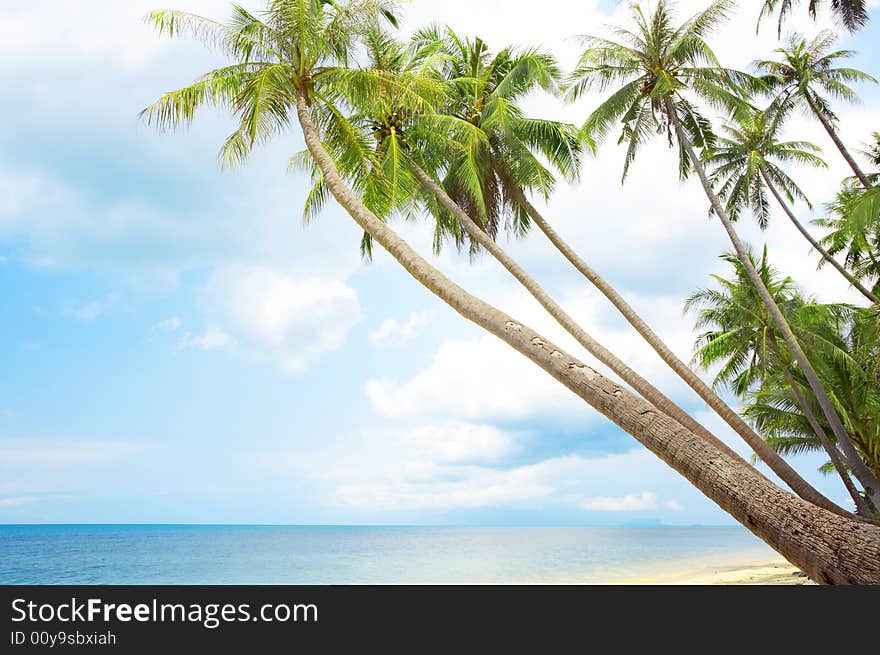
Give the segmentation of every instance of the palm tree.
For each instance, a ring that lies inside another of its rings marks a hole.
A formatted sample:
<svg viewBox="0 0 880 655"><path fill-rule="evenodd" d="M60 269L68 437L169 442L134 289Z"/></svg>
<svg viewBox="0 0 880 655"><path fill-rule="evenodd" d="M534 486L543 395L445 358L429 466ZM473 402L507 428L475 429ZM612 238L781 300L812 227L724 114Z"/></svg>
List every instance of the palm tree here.
<svg viewBox="0 0 880 655"><path fill-rule="evenodd" d="M321 126L324 146L332 155L348 184L357 189L363 202L371 211L384 220L398 214L413 220L421 210L424 200L408 153L419 137L419 131L430 114L434 130L441 117L432 108L442 99L443 87L432 70L436 65L436 52L429 48L407 48L383 29L374 26L362 36L367 63L358 69L359 76L377 81L376 93L364 94L347 84L334 85L323 94L348 110L344 123L345 130L328 130ZM307 224L321 212L330 195L319 169L308 151L304 150L291 157L290 168L305 170L314 181L303 208L303 220ZM451 233L459 244L462 237L451 222L438 220L435 229L435 250ZM368 260L372 258L372 238L365 231L361 244L362 255ZM341 114L331 114L337 123ZM332 138L342 132L346 138Z"/></svg>
<svg viewBox="0 0 880 655"><path fill-rule="evenodd" d="M861 514L870 517L872 512L853 484L843 457L816 418L790 372L790 357L776 335L772 320L750 281L744 267L734 254L721 257L734 268L734 278L729 280L717 275L712 276L720 288L699 290L686 301L685 311L697 313L697 329L707 329L698 336L694 359L705 371L720 365L713 386L730 388L739 398L746 398L755 388L774 376L782 376L797 406L813 430L812 438L824 448ZM783 278L770 266L765 247L760 263L750 254L750 258L777 304L792 314L803 308L805 303L798 295L791 278Z"/></svg>
<svg viewBox="0 0 880 655"><path fill-rule="evenodd" d="M388 179L417 179L430 196L423 202L437 218L437 226L459 226L473 243L496 259L578 343L659 409L735 458L736 454L655 387L585 331L542 286L492 238L506 213L512 230L520 233L526 229L528 217L510 197L506 186L512 179L549 193L553 182L552 175L527 148L539 141L549 154L566 149L552 160L569 173L576 170L577 131L566 125L524 117L514 102L537 85L549 86L559 76L553 58L536 50L520 52L508 47L492 57L482 40L463 40L447 29L443 43L435 32L424 31L416 36L416 55L410 60L395 58L390 63L384 53L396 50L388 44L379 52L370 47L369 72L389 63L400 69L401 62L421 60L423 51L444 53L451 90L443 113L401 110L399 104L387 96L357 115L359 123L371 127L377 151L389 150L386 125L393 124L400 154L391 171L381 168L379 172ZM400 195L401 204L408 209L414 199ZM410 121L394 121L388 113L407 116ZM818 499L829 509L835 505L822 496ZM401 72L385 69L384 74Z"/></svg>
<svg viewBox="0 0 880 655"><path fill-rule="evenodd" d="M829 215L814 222L830 231L822 240L830 254L845 253L845 262L857 278L865 281L875 289L875 296L880 288L880 189L865 190L845 182L835 200L827 205Z"/></svg>
<svg viewBox="0 0 880 655"><path fill-rule="evenodd" d="M880 328L875 316L865 310L840 311L835 307L820 306L812 309L815 315L813 329L817 349L822 355L819 365L825 378L833 380L836 391L835 401L861 456L876 475L880 475L880 388L876 381L880 364ZM760 387L745 410L747 416L762 426L774 448L784 453L802 452L821 448L809 426L808 413L800 409L803 405L794 398L791 390L796 390L807 401L809 410L815 411L816 403L802 379L798 379L795 386L781 385L778 376L770 376ZM799 377L798 372L792 371L789 375Z"/></svg>
<svg viewBox="0 0 880 655"><path fill-rule="evenodd" d="M868 150L863 153L870 162L875 168L880 168L880 132L876 131L872 133L872 141L868 146Z"/></svg>
<svg viewBox="0 0 880 655"><path fill-rule="evenodd" d="M831 0L830 4L832 12L838 21L850 32L855 32L866 24L869 19L865 0ZM764 15L771 14L779 9L778 29L781 34L783 24L793 7L793 0L765 0L759 19L759 24ZM808 0L808 11L811 17L815 18L818 8L823 4L822 0Z"/></svg>
<svg viewBox="0 0 880 655"><path fill-rule="evenodd" d="M855 82L876 82L876 78L856 69L836 66L836 61L850 57L854 52L849 50L831 50L836 40L836 35L824 30L809 42L802 36L795 34L788 39L787 47L774 51L781 56L781 60L759 60L754 63L756 70L764 74L764 80L771 89L779 93L780 106L791 107L803 104L821 124L860 182L867 188L872 187L872 182L859 166L838 135L836 127L838 119L823 93L844 101L856 102L858 97L854 90L847 85Z"/></svg>
<svg viewBox="0 0 880 655"><path fill-rule="evenodd" d="M677 141L679 148L679 171L682 178L696 172L712 208L719 218L738 256L795 360L803 371L833 429L836 438L850 461L857 461L857 453L830 398L782 312L776 305L750 260L747 251L719 197L714 191L696 148L712 147L715 140L710 123L700 112L691 96L739 114L748 110L741 94L760 87L749 76L722 68L703 37L724 18L732 6L730 0L716 0L706 9L676 28L667 2L660 0L649 18L637 6L632 9L638 32L616 30L625 44L594 37L584 39L589 46L575 71L573 89L577 94L595 85L603 88L615 83L623 84L586 121L584 129L599 142L619 119L624 125L621 140L628 142L623 177L640 147L653 133L665 132L670 142ZM880 481L858 460L853 470L874 503L880 507Z"/></svg>
<svg viewBox="0 0 880 655"><path fill-rule="evenodd" d="M524 97L539 88L552 93L557 91L561 73L554 57L538 48L523 49L507 47L493 53L482 39L463 38L448 28L432 27L415 33L414 43L443 55L437 71L446 85L446 97L438 110L444 117L444 125L457 125L453 140L438 140L435 133L424 133L427 138L421 145L422 162L430 176L440 179L444 191L494 239L502 226L517 237L525 236L530 227L530 217L515 196L515 190L526 190L548 199L557 183L551 168L570 181L578 180L580 160L579 130L572 124L526 116L519 104ZM429 208L434 214L442 214L447 208L435 205ZM424 157L429 148L435 156ZM541 160L541 156L550 164L549 169Z"/></svg>
<svg viewBox="0 0 880 655"><path fill-rule="evenodd" d="M872 303L880 302L879 298L865 287L841 264L834 259L797 219L790 205L798 198L811 207L808 198L796 183L777 163L794 163L825 167L825 163L817 154L819 147L807 141L780 141L777 137L782 125L781 112L771 109L763 111L753 110L743 115L737 120L728 120L724 126L725 137L718 138L715 147L704 152L704 161L714 168L712 179L718 189L718 194L726 200L725 207L733 220L737 220L744 210L751 209L761 228L766 228L770 214L768 190L789 219L814 249Z"/></svg>
<svg viewBox="0 0 880 655"><path fill-rule="evenodd" d="M517 107L517 100L535 88L552 88L559 76L553 58L534 50L516 55L509 47L492 56L483 40L464 40L448 29L443 33L434 28L420 32L415 39L422 44L434 44L435 50L447 55L442 62L443 74L451 88L444 108L450 122L459 121L475 128L460 132L466 139L453 153L445 154L433 168L446 168L441 190L423 170L415 173L440 202L428 207L446 225L449 215L493 255L509 261L505 254L471 223L476 223L493 237L502 221L517 235L522 235L533 223L545 234L553 245L608 299L672 369L747 442L756 454L800 496L830 510L834 505L807 482L769 446L663 342L614 287L603 278L566 243L528 199L527 193L536 193L547 199L555 179L535 155L540 153L567 179L575 178L578 170L577 141L571 126L551 121L529 118ZM708 438L715 438L669 399L611 359L607 353L599 352L576 330L569 330L583 345L649 400L688 428ZM443 139L441 145L430 139L419 149L436 154L444 151L442 144L457 145L455 140ZM438 134L432 123L425 132L429 135ZM561 310L554 306L550 312L558 317Z"/></svg>
<svg viewBox="0 0 880 655"><path fill-rule="evenodd" d="M213 43L222 42L239 67L244 62L243 83L222 85L210 94L197 88L162 98L148 115L166 116L163 124L169 127L190 122L199 106L213 103L228 107L247 125L247 115L266 116L264 126L276 132L287 126L290 111L294 111L308 149L323 178L325 187L356 223L422 285L463 316L511 346L635 438L761 538L772 545L815 580L824 583L880 583L880 558L876 558L876 545L880 539L880 527L827 512L785 492L755 472L753 468L701 439L655 408L551 344L534 331L459 287L423 259L365 204L348 184L322 140L322 133L313 116L322 116L322 104L313 90L332 74L316 75L339 66L347 54L334 47L374 16L374 3L324 2L317 0L277 0L271 3L264 22L254 18L224 26L189 17L203 29L183 31ZM288 75L265 78L266 86L249 83L255 73L247 67L257 44L263 50L275 43L283 54L253 68L284 67ZM238 48L243 36L257 33L255 48ZM336 37L337 29L347 33Z"/></svg>

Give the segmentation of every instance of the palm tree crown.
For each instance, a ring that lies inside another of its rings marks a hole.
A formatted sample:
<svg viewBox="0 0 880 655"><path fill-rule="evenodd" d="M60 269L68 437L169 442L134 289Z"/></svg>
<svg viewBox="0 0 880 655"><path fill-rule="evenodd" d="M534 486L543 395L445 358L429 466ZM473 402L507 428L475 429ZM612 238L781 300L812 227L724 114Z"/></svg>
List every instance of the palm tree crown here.
<svg viewBox="0 0 880 655"><path fill-rule="evenodd" d="M352 51L383 21L394 23L394 3L383 0L273 0L257 15L235 5L230 21L223 23L185 12L165 10L151 12L146 19L162 34L193 37L227 55L234 63L205 73L193 84L164 94L140 114L148 122L164 130L191 123L200 107L221 106L232 111L239 124L221 147L220 157L223 165L236 165L248 157L255 146L270 140L287 129L299 97L310 106L321 131L325 146L334 154L338 168L352 186L375 207L389 204L390 187L384 179L369 172L382 169L382 162L369 142L348 120L345 109L374 102L391 88L401 88L416 100L419 96L394 78L349 67ZM326 201L329 195L316 175L315 184L306 202L307 219ZM303 158L294 158L293 164L303 163Z"/></svg>
<svg viewBox="0 0 880 655"><path fill-rule="evenodd" d="M786 163L806 164L818 167L827 167L826 163L816 154L821 150L812 143L805 141L780 141L781 114L771 108L764 111L754 110L741 114L738 119L728 121L723 125L724 136L718 138L714 147L703 154L706 162L714 168L712 178L717 185L718 193L726 202L726 208L732 219L736 220L744 210L751 209L761 228L766 229L770 213L770 204L767 185L772 184L791 204L797 199L811 206L807 196L779 164Z"/></svg>
<svg viewBox="0 0 880 655"><path fill-rule="evenodd" d="M739 258L734 253L727 253L721 258L734 268L734 278L728 279L719 275L712 275L719 288L701 289L688 298L685 304L685 311L696 313L696 329L711 328L698 335L695 350L694 361L704 369L710 369L717 365L721 366L714 380L715 387L726 386L742 397L767 375L772 366L778 339L774 331L773 321L754 289ZM778 306L790 308L804 304L791 278L782 276L770 265L765 247L759 262L751 251L750 258Z"/></svg>
<svg viewBox="0 0 880 655"><path fill-rule="evenodd" d="M343 88L334 99L351 109L344 124L352 137L325 143L336 159L351 165L341 167L351 183L363 193L366 205L383 218L397 212L411 217L424 210L435 218L434 246L437 251L450 236L460 246L465 236L453 214L431 193L419 186L415 171L420 169L441 182L443 189L493 239L502 226L521 237L530 227L528 215L516 198L518 192L533 192L548 198L557 182L552 168L568 180L577 179L580 163L580 134L575 126L557 121L527 117L517 103L536 89L555 91L561 76L554 58L538 50L505 48L493 54L482 39L463 39L451 30L433 27L417 32L407 47L378 29L365 36L366 58L359 72L368 79L375 77L384 87L381 94L369 101L365 97L349 98ZM322 180L304 152L294 160L310 168L316 184L306 204L306 216L315 215L327 197ZM366 235L362 246L367 255L371 244Z"/></svg>
<svg viewBox="0 0 880 655"><path fill-rule="evenodd" d="M876 292L880 292L880 188L866 190L852 183L845 183L834 201L827 205L828 215L813 222L818 225L824 227L828 232L821 242L833 256L843 252L847 267L852 271L854 276L872 286Z"/></svg>
<svg viewBox="0 0 880 655"><path fill-rule="evenodd" d="M417 33L414 38L417 43L432 44L445 56L438 70L446 86L445 101L438 111L443 114L446 125L459 125L451 134L461 138L447 139L448 130L430 130L431 142L422 144L420 162L433 177L440 179L447 194L494 238L502 226L522 237L530 227L528 214L517 198L516 191L536 193L547 199L557 184L553 169L571 182L578 178L580 163L580 139L577 127L563 122L526 116L519 104L525 97L537 90L553 93L558 91L561 74L554 56L537 49L503 48L493 53L482 39L464 39L448 28L443 30L433 27ZM439 216L446 212L438 203L431 203L428 210Z"/></svg>
<svg viewBox="0 0 880 655"><path fill-rule="evenodd" d="M743 209L750 207L761 228L766 229L770 213L768 191L799 232L822 257L820 264L829 263L856 289L872 303L878 302L878 297L859 280L865 275L853 273L835 259L832 253L813 237L796 216L791 206L797 198L811 206L805 194L794 181L776 162L808 164L821 167L827 166L816 153L819 149L809 142L799 141L780 142L777 138L784 113L775 102L767 111L754 110L743 115L737 121L728 121L724 128L730 138L720 138L714 148L704 152L704 160L715 167L712 177L713 183L718 184L718 194L726 200L725 207L732 220L736 220ZM875 191L864 191L869 195Z"/></svg>
<svg viewBox="0 0 880 655"><path fill-rule="evenodd" d="M849 84L860 82L876 82L875 78L857 69L837 66L837 61L852 56L853 52L849 50L831 50L837 38L832 32L824 31L808 42L802 35L792 34L786 47L775 50L781 56L779 60L758 60L753 66L764 75L763 80L770 89L779 93L776 100L781 112L799 106L819 120L833 142L863 186L869 188L873 185L840 139L836 126L839 121L826 96L849 102L858 102L858 96Z"/></svg>
<svg viewBox="0 0 880 655"><path fill-rule="evenodd" d="M871 142L864 154L868 160L875 168L880 169L880 132L876 131L872 133Z"/></svg>
<svg viewBox="0 0 880 655"><path fill-rule="evenodd" d="M323 145L333 157L340 172L351 187L357 189L364 205L384 221L396 213L412 219L422 207L423 200L418 182L413 173L409 153L426 139L426 135L438 132L437 126L442 117L436 111L445 91L436 74L437 53L429 48L407 47L377 25L363 35L363 54L361 63L352 66L345 77L373 87L374 93L351 93L352 87L347 84L332 84L327 94L342 111L327 112L322 127ZM305 169L312 175L313 187L306 200L303 212L305 220L310 220L320 212L330 195L322 175L307 149L291 158L291 167ZM372 253L372 238L365 232L361 245L362 254L368 259ZM438 230L443 231L449 228L438 224ZM455 130L446 129L447 136Z"/></svg>
<svg viewBox="0 0 880 655"><path fill-rule="evenodd" d="M831 0L830 7L833 14L840 24L851 33L866 25L869 19L866 0ZM778 29L781 34L783 24L793 8L794 0L765 0L759 20L765 16L779 10ZM810 16L815 18L819 8L824 4L824 0L808 0L807 6Z"/></svg>
<svg viewBox="0 0 880 655"><path fill-rule="evenodd" d="M699 149L715 143L710 122L701 112L695 100L701 100L728 110L740 111L746 105L741 98L745 88L754 88L756 81L748 75L722 67L703 37L725 19L734 4L729 0L718 0L677 27L673 23L674 16L669 1L660 0L652 14L646 15L638 5L630 8L636 31L614 28L619 41L591 36L581 37L587 47L571 77L568 97L575 100L591 89L603 90L614 85L620 85L608 99L588 117L583 127L584 132L597 142L602 141L620 120L624 125L619 141L628 145L623 173L624 179L640 146L655 133L665 133L671 145L674 138L672 120L668 113L667 99L692 143ZM680 175L685 178L693 166L684 149L680 149Z"/></svg>
<svg viewBox="0 0 880 655"><path fill-rule="evenodd" d="M800 34L790 35L786 46L775 50L780 56L780 60L757 60L754 65L759 72L765 75L765 81L773 90L785 95L795 104L802 102L817 107L823 116L834 122L838 119L824 95L849 102L858 102L858 94L848 85L859 82L876 82L875 78L857 69L837 66L837 61L851 57L855 52L851 50L831 50L838 37L830 31L823 31L809 41Z"/></svg>

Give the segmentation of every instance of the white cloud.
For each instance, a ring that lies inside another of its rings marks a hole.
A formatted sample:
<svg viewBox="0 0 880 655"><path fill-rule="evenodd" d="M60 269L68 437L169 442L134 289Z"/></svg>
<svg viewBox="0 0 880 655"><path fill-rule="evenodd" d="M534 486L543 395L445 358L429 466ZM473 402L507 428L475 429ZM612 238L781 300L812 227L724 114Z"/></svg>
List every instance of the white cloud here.
<svg viewBox="0 0 880 655"><path fill-rule="evenodd" d="M40 470L62 468L115 460L142 450L144 445L132 442L84 440L71 441L44 439L18 439L6 438L0 440L0 463L9 472L19 469L26 469L37 466Z"/></svg>
<svg viewBox="0 0 880 655"><path fill-rule="evenodd" d="M424 370L407 380L370 379L364 387L374 411L388 418L447 416L468 420L520 420L538 418L582 424L598 416L595 412L518 353L492 336L485 336L443 341ZM649 346L599 294L583 283L568 285L555 294L560 303L594 338L671 397L685 403L700 402ZM628 300L683 361L689 362L693 339L692 318L682 318L680 300L664 295L651 296L629 293ZM520 287L508 287L499 304L513 316L535 329L559 346L613 378L617 378L606 366L597 362L569 335Z"/></svg>
<svg viewBox="0 0 880 655"><path fill-rule="evenodd" d="M357 249L357 227L349 220L331 220L342 211L331 205L322 219L304 228L291 210L303 201L305 193L301 179L292 185L283 165L286 151L279 143L271 154L233 172L220 172L214 154L225 132L214 128L197 147L185 141L186 134L161 134L169 161L154 164L159 169L177 166L177 176L204 190L196 207L167 209L160 198L145 191L112 190L98 177L73 184L64 178L13 162L16 152L6 153L0 148L0 197L9 198L0 208L0 245L15 244L17 261L32 267L59 271L80 270L98 271L151 291L174 289L182 271L223 266L239 261L255 262L307 276L345 279L361 266ZM125 137L101 131L98 136L111 142L107 147L117 147ZM185 172L186 158L196 152L202 159ZM130 149L148 150L151 142L144 140L131 144ZM262 189L275 184L279 192L267 195ZM160 135L145 133L155 140Z"/></svg>
<svg viewBox="0 0 880 655"><path fill-rule="evenodd" d="M17 507L39 501L40 499L36 497L12 497L8 498L0 498L0 508L4 508Z"/></svg>
<svg viewBox="0 0 880 655"><path fill-rule="evenodd" d="M175 316L161 321L154 326L154 330L169 333L178 331L182 326L182 322L180 318Z"/></svg>
<svg viewBox="0 0 880 655"><path fill-rule="evenodd" d="M596 497L584 499L577 502L577 506L582 509L588 511L613 512L626 512L639 511L649 509L656 509L658 505L657 493L646 491L640 494L634 495L633 494L620 497Z"/></svg>
<svg viewBox="0 0 880 655"><path fill-rule="evenodd" d="M620 488L639 478L647 484L660 483L680 494L692 496L697 494L681 480L669 485L669 470L652 455L641 449L626 453L598 458L586 458L576 455L556 457L529 464L503 469L477 465L458 466L433 462L421 462L419 467L408 461L375 461L369 453L358 452L358 464L328 466L323 472L333 484L328 502L332 505L363 510L446 510L460 508L512 508L517 507L576 508L583 511L659 515L671 518L683 507L678 500L661 500L658 493L649 490L635 495Z"/></svg>
<svg viewBox="0 0 880 655"><path fill-rule="evenodd" d="M78 304L72 301L65 303L64 313L82 321L89 322L94 321L107 311L111 306L117 303L121 296L118 292L113 292L104 298L90 301L84 304Z"/></svg>
<svg viewBox="0 0 880 655"><path fill-rule="evenodd" d="M293 374L301 373L323 353L340 347L345 343L348 333L362 318L356 292L344 283L332 280L293 276L264 267L236 264L219 268L201 292L201 303L209 325L202 336L185 335L181 345L205 349L232 347L259 361L273 363L284 371Z"/></svg>
<svg viewBox="0 0 880 655"><path fill-rule="evenodd" d="M99 301L92 301L78 309L74 310L73 315L80 320L89 321L95 320L103 311L103 304Z"/></svg>
<svg viewBox="0 0 880 655"><path fill-rule="evenodd" d="M403 434L403 439L422 449L427 457L435 461L453 463L457 462L490 461L495 460L509 453L513 447L513 437L494 426L463 423L449 423L441 425L423 426Z"/></svg>
<svg viewBox="0 0 880 655"><path fill-rule="evenodd" d="M441 344L428 367L408 381L400 382L384 379L374 379L367 382L365 391L375 411L388 418L435 416L453 417L464 420L487 420L496 419L515 420L552 415L569 420L582 420L594 414L582 402L529 361L492 336L480 336L472 339L450 340Z"/></svg>
<svg viewBox="0 0 880 655"><path fill-rule="evenodd" d="M437 509L509 506L550 496L554 490L552 484L538 479L533 468L523 467L509 471L503 471L487 468L476 468L461 472L457 479L422 483L399 479L380 482L341 485L335 491L334 504L355 508L388 510L397 509Z"/></svg>
<svg viewBox="0 0 880 655"><path fill-rule="evenodd" d="M14 60L53 59L63 64L74 59L84 59L98 62L102 65L127 70L143 67L169 44L159 38L155 30L144 23L143 17L157 5L149 0L129 0L123 3L102 2L99 10L92 1L84 0L69 0L62 3L46 4L38 3L11 10L0 25L0 52L4 61ZM213 0L188 0L177 4L188 11L225 18L228 12L224 5Z"/></svg>
<svg viewBox="0 0 880 655"><path fill-rule="evenodd" d="M173 288L179 270L210 258L205 253L223 251L223 241L228 237L227 227L220 220L209 231L205 224L192 217L164 215L136 198L114 196L105 204L95 203L83 189L73 188L64 181L38 171L16 170L16 166L0 160L0 190L13 189L11 204L0 210L0 241L22 244L22 261L34 267L49 269L77 269L84 266L94 270L121 272L126 279L149 280L152 288Z"/></svg>
<svg viewBox="0 0 880 655"><path fill-rule="evenodd" d="M425 423L409 427L364 428L358 431L353 441L342 446L339 452L291 450L254 453L250 459L261 469L275 474L299 478L316 477L331 479L335 484L355 480L364 481L364 475L394 478L416 482L429 482L438 476L442 477L451 471L458 471L473 467L499 466L507 459L522 452L523 442L533 437L529 432L505 430L492 425L457 421Z"/></svg>
<svg viewBox="0 0 880 655"><path fill-rule="evenodd" d="M218 328L214 327L210 327L201 335L194 335L190 333L184 334L178 343L178 347L182 349L194 349L208 351L225 347L233 343L232 339L224 332Z"/></svg>
<svg viewBox="0 0 880 655"><path fill-rule="evenodd" d="M576 497L573 499L577 507L585 511L602 512L637 512L649 510L663 509L673 511L682 511L683 507L677 500L673 499L660 501L657 493L650 491L645 491L639 494L629 494L622 496L601 496L581 499Z"/></svg>
<svg viewBox="0 0 880 655"><path fill-rule="evenodd" d="M44 183L43 179L39 175L20 172L11 167L0 174L0 193L4 198L4 202L0 207L0 228L4 228L11 219L33 203L38 198Z"/></svg>
<svg viewBox="0 0 880 655"><path fill-rule="evenodd" d="M372 343L378 346L385 347L399 345L412 339L426 326L431 322L434 316L432 312L417 312L412 314L402 323L393 317L384 320L376 330L369 334L369 338Z"/></svg>

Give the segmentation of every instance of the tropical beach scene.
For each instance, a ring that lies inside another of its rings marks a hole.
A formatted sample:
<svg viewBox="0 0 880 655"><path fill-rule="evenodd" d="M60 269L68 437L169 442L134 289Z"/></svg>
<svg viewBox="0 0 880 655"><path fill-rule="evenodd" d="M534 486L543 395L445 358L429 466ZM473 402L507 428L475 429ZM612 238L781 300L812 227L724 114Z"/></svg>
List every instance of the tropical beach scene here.
<svg viewBox="0 0 880 655"><path fill-rule="evenodd" d="M0 585L880 585L880 3L875 0L547 0L539 5L511 0L193 0L72 1L4 6L0 159Z"/></svg>

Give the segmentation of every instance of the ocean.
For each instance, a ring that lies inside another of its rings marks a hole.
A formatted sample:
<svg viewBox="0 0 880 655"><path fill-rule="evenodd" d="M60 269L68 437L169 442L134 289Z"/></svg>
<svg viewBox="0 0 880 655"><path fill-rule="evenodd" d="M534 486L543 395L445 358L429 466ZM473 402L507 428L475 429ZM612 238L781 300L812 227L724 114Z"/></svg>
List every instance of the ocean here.
<svg viewBox="0 0 880 655"><path fill-rule="evenodd" d="M775 558L774 552L742 527L567 527L563 528L351 527L47 525L0 526L0 584L439 584L601 584L635 578L644 573L730 565L766 556L768 562Z"/></svg>

